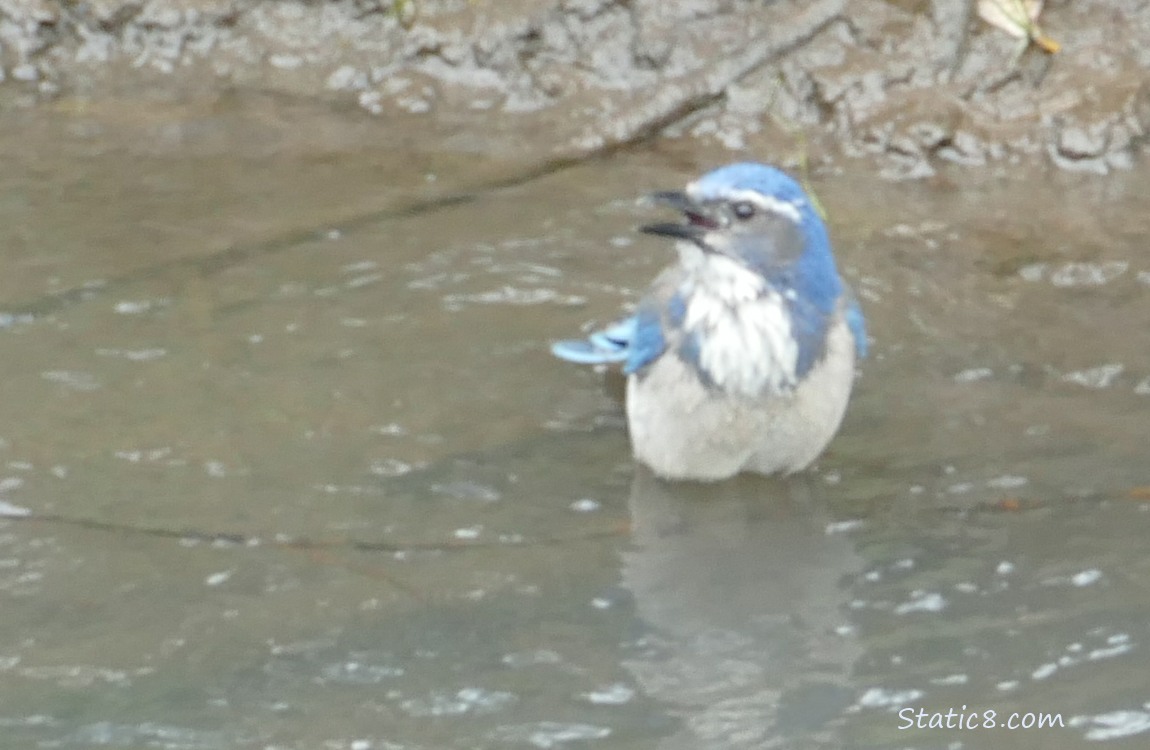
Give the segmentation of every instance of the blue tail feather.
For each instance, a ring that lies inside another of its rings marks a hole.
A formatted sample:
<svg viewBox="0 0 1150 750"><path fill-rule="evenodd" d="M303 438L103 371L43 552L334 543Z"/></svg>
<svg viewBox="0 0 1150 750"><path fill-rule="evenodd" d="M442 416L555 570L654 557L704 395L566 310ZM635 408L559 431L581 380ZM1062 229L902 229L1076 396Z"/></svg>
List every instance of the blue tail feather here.
<svg viewBox="0 0 1150 750"><path fill-rule="evenodd" d="M636 323L635 318L631 317L615 323L602 330L591 333L586 340L566 340L553 343L551 350L555 357L578 364L605 364L625 362L629 355L630 344L633 337Z"/></svg>
<svg viewBox="0 0 1150 750"><path fill-rule="evenodd" d="M553 355L566 361L578 364L606 364L626 361L627 353L625 349L606 349L595 346L590 340L565 340L554 343L551 348Z"/></svg>

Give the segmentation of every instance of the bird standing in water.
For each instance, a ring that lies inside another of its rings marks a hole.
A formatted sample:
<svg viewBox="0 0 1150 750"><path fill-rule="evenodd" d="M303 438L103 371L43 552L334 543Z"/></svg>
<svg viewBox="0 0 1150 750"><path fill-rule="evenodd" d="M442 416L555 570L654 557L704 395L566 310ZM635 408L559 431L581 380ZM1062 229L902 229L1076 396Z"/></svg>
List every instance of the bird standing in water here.
<svg viewBox="0 0 1150 750"><path fill-rule="evenodd" d="M661 272L630 316L582 340L559 341L551 349L560 359L583 364L621 363L628 377L626 409L634 457L664 479L721 480L743 471L787 474L807 468L831 441L842 420L853 384L856 360L865 356L867 343L863 313L839 275L825 225L800 184L780 170L758 163L735 163L707 173L678 192L655 193L654 200L682 212L685 222L646 225L641 231L675 239L679 262Z"/></svg>

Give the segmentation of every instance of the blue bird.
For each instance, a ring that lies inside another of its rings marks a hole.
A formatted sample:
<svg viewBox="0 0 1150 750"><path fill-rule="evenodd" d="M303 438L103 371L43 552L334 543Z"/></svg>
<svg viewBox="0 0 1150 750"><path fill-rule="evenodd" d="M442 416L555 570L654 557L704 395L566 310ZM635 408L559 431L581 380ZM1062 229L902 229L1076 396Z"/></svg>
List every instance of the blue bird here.
<svg viewBox="0 0 1150 750"><path fill-rule="evenodd" d="M685 222L644 225L642 232L676 239L678 262L658 275L632 315L580 340L560 341L551 348L556 357L580 364L620 363L628 377L626 409L634 457L662 478L690 480L722 480L743 471L784 475L809 467L828 444L842 421L854 380L855 362L866 355L867 341L862 311L839 275L825 225L799 183L778 169L756 163L735 163L707 173L680 192L654 193L653 200L682 212Z"/></svg>

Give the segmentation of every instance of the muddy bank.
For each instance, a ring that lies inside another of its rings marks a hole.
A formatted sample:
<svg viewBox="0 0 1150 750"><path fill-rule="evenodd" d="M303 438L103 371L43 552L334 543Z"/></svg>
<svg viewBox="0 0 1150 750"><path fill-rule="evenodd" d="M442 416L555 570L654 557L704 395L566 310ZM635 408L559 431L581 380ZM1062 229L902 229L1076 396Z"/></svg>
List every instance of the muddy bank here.
<svg viewBox="0 0 1150 750"><path fill-rule="evenodd" d="M421 148L520 156L536 162L574 159L665 134L787 161L802 150L818 160L840 154L874 156L888 176L927 176L943 161L975 165L1043 158L1063 168L1101 172L1128 164L1150 133L1150 6L1137 0L1048 1L1042 25L1063 47L1052 57L1033 48L1015 62L1016 40L976 19L969 0L819 0L807 3L714 0L347 0L336 2L205 0L95 0L77 3L48 0L0 0L0 100L9 106L47 101L94 102L159 96L165 101L213 98L256 91L320 101L374 120L381 139L417 140Z"/></svg>

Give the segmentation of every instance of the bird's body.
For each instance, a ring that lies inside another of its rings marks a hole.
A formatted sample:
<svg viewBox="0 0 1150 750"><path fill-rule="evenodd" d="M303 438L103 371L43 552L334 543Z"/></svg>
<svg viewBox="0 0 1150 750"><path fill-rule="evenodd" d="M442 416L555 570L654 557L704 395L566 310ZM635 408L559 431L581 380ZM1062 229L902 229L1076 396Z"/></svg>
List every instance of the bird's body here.
<svg viewBox="0 0 1150 750"><path fill-rule="evenodd" d="M560 358L583 363L622 362L628 375L627 415L635 457L663 478L717 481L745 470L768 474L797 472L811 464L838 430L851 391L856 357L865 355L866 338L861 312L839 277L823 223L798 184L775 168L747 163L720 168L690 184L685 193L661 193L655 197L683 211L687 224L656 224L643 230L678 239L679 262L658 276L633 315L583 341L560 342L552 349Z"/></svg>
<svg viewBox="0 0 1150 750"><path fill-rule="evenodd" d="M717 480L746 470L765 474L790 473L809 467L837 431L846 409L854 373L855 351L848 327L841 319L828 332L826 354L814 365L806 377L790 391L766 397L717 390L702 381L694 370L676 357L662 357L650 365L640 376L629 376L626 410L635 457L661 476L674 479Z"/></svg>

